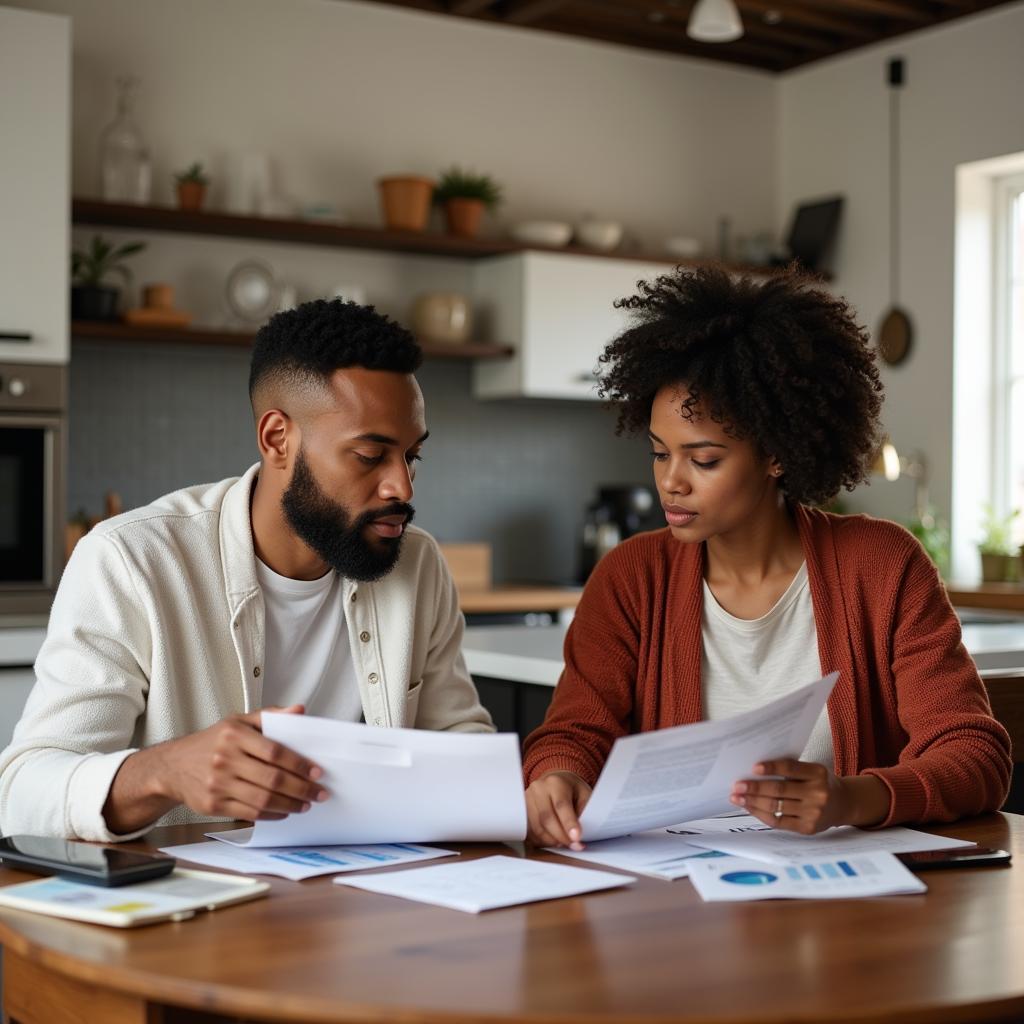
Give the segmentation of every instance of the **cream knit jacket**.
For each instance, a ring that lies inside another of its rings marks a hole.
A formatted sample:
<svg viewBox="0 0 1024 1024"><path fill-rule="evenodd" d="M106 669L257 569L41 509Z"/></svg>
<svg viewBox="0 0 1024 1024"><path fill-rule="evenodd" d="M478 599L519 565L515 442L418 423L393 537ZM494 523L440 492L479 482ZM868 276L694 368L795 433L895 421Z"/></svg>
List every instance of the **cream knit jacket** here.
<svg viewBox="0 0 1024 1024"><path fill-rule="evenodd" d="M258 464L242 477L185 489L99 525L78 544L65 572L52 609L46 639L35 664L36 682L10 745L0 756L0 829L4 832L111 841L142 834L113 835L101 813L114 777L124 759L138 749L201 730L232 714L261 707L265 604L256 577L249 507ZM492 731L491 718L479 701L461 655L463 622L454 585L435 542L427 533L409 526L396 567L378 583L343 582L347 627L367 724L465 731ZM154 824L161 825L209 820L178 806Z"/></svg>

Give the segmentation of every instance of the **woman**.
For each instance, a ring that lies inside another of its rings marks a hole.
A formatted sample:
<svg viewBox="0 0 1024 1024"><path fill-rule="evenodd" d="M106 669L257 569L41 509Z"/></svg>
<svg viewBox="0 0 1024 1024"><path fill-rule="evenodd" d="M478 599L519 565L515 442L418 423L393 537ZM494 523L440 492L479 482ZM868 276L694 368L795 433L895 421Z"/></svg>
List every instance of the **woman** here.
<svg viewBox="0 0 1024 1024"><path fill-rule="evenodd" d="M719 268L679 269L620 304L634 313L634 324L605 348L602 394L619 404L619 431L649 433L656 482L668 528L634 537L604 556L588 583L565 643L565 668L545 721L525 742L524 762L530 835L536 844L582 847L579 815L617 736L735 715L839 669L839 679L800 759L760 763L732 786L731 802L773 827L809 834L837 825L875 826L948 820L997 809L1005 799L1011 767L1008 734L995 719L936 570L914 537L887 520L829 514L817 507L864 480L877 443L882 388L866 336L845 301L809 286L790 270L762 281L734 280Z"/></svg>

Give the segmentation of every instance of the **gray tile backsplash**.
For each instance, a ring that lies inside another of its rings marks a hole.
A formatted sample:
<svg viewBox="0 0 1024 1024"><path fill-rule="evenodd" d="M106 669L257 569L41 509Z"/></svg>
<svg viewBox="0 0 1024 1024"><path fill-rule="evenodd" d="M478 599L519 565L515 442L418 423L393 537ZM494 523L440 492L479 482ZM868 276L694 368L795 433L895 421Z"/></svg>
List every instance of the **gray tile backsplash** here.
<svg viewBox="0 0 1024 1024"><path fill-rule="evenodd" d="M649 481L646 441L616 439L613 414L597 404L563 401L478 401L471 396L471 364L428 361L418 375L426 397L430 437L416 482L417 523L443 541L487 541L493 545L495 581L568 581L575 575L579 528L585 507L599 484ZM257 458L247 394L248 350L226 348L76 342L70 371L69 513L83 506L92 514L100 512L104 491L116 490L130 509L178 487L239 474Z"/></svg>

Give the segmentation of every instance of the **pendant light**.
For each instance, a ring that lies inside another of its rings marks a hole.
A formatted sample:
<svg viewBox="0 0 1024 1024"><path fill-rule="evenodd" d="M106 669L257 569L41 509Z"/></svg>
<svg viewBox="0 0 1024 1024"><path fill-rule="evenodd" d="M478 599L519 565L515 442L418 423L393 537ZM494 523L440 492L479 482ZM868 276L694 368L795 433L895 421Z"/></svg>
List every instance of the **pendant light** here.
<svg viewBox="0 0 1024 1024"><path fill-rule="evenodd" d="M899 92L905 81L905 62L901 57L888 61L887 79L890 90L890 164L889 187L890 223L889 269L890 273L890 304L879 328L876 345L879 355L886 364L894 366L903 362L909 354L913 337L913 324L908 313L899 303L900 240L900 145Z"/></svg>
<svg viewBox="0 0 1024 1024"><path fill-rule="evenodd" d="M687 36L700 42L719 43L730 42L738 39L744 34L741 18L733 0L698 0L691 12L687 26Z"/></svg>

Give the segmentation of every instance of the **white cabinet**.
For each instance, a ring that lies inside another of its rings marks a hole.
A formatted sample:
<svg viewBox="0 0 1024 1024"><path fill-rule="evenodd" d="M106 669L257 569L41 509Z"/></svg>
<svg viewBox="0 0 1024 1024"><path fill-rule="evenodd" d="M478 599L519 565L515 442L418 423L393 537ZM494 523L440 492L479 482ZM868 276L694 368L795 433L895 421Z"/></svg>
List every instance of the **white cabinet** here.
<svg viewBox="0 0 1024 1024"><path fill-rule="evenodd" d="M542 397L547 398L596 399L596 371L599 356L607 342L627 324L627 314L612 307L615 300L635 293L638 279L649 279L670 271L669 264L549 252L527 252L481 260L473 269L473 294L478 317L487 339L512 344L516 350L512 358L474 366L474 394L481 398Z"/></svg>
<svg viewBox="0 0 1024 1024"><path fill-rule="evenodd" d="M0 7L0 294L0 362L67 362L69 353L68 324L68 294L70 175L70 18ZM29 341L2 338L3 334L30 335Z"/></svg>

